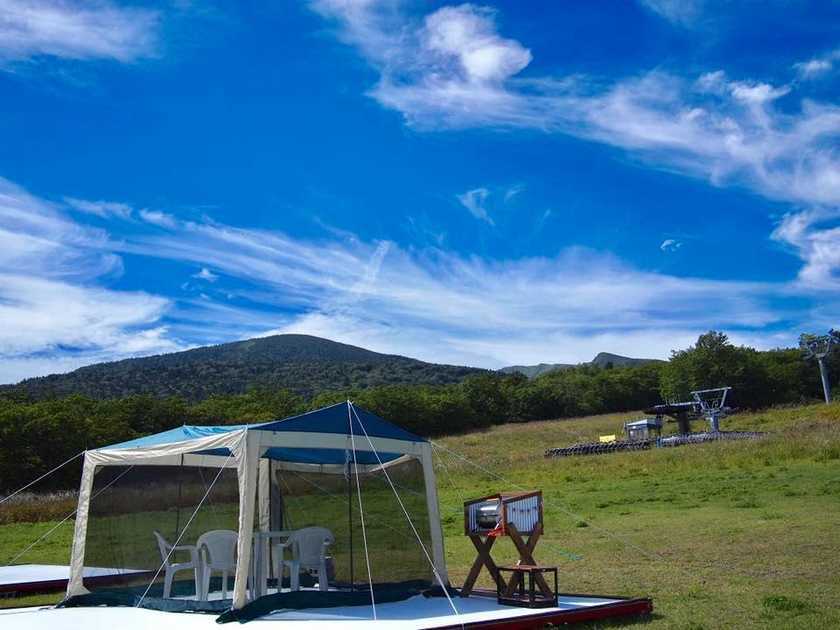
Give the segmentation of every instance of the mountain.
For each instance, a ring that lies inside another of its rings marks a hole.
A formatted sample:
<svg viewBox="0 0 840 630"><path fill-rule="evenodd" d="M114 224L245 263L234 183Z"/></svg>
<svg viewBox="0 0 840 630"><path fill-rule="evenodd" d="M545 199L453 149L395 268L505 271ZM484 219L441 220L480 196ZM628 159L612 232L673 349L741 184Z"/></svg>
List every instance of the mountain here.
<svg viewBox="0 0 840 630"><path fill-rule="evenodd" d="M641 365L651 363L664 363L664 361L656 359L632 358L605 352L600 352L589 364L601 367L607 367L610 363L614 367L624 367Z"/></svg>
<svg viewBox="0 0 840 630"><path fill-rule="evenodd" d="M505 373L520 373L529 378L534 378L545 373L560 369L567 369L575 366L571 364L557 364L541 363L537 365L525 366L516 365L502 368L498 371Z"/></svg>
<svg viewBox="0 0 840 630"><path fill-rule="evenodd" d="M600 367L607 367L611 365L614 367L623 367L641 365L649 363L662 362L656 359L650 359L632 358L605 352L599 352L591 362L586 362L575 365L573 364L558 364L541 363L536 365L524 366L511 366L502 368L498 371L505 373L520 373L529 378L534 378L543 374L556 370L589 365Z"/></svg>
<svg viewBox="0 0 840 630"><path fill-rule="evenodd" d="M285 334L193 349L180 352L90 365L68 373L27 379L10 388L20 391L37 400L78 393L97 399L117 398L133 394L148 394L160 397L177 395L191 401L201 400L215 394L223 395L242 393L253 387L287 388L306 396L329 390L367 387L390 384L445 384L459 381L469 374L482 371L474 368L428 363L402 356L383 354L309 335Z"/></svg>

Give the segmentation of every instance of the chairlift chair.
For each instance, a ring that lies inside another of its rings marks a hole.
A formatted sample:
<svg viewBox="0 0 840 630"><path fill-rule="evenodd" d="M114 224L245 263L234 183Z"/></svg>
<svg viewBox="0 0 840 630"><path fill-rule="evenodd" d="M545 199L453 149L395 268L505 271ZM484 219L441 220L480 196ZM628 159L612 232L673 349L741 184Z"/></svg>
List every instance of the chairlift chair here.
<svg viewBox="0 0 840 630"><path fill-rule="evenodd" d="M195 578L195 590L198 595L201 584L201 569L198 554L198 547L193 545L185 545L173 546L163 537L159 531L155 530L154 533L161 556L165 571L163 597L168 599L171 594L171 589L174 577L177 572L187 570L193 570ZM172 559L176 552L186 552L190 554L190 561L186 562L173 562Z"/></svg>
<svg viewBox="0 0 840 630"><path fill-rule="evenodd" d="M330 530L322 527L307 527L293 532L285 541L275 545L276 575L279 583L278 590L282 584L284 565L289 564L291 590L296 591L300 590L300 570L317 571L319 591L327 591L329 587L329 581L327 567L327 548L335 542L334 536ZM285 556L286 549L291 550L291 559L286 561Z"/></svg>

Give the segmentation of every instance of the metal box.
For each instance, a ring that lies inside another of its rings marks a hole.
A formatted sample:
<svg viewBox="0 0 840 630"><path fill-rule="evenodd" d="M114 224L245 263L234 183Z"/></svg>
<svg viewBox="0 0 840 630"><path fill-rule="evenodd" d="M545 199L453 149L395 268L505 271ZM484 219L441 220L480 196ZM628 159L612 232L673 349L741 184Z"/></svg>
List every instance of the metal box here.
<svg viewBox="0 0 840 630"><path fill-rule="evenodd" d="M502 536L507 535L508 526L512 524L521 535L530 534L538 528L542 531L543 519L543 503L541 491L499 493L467 501L464 505L465 527L465 535L481 535Z"/></svg>

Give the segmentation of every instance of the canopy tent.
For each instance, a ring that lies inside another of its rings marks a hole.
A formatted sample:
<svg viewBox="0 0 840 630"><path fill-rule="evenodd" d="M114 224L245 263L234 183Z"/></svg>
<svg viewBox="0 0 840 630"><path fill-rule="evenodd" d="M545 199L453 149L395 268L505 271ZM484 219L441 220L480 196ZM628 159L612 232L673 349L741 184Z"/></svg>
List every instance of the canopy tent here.
<svg viewBox="0 0 840 630"><path fill-rule="evenodd" d="M247 602L253 530L267 532L271 525L270 502L273 475L276 470L347 476L352 467L358 480L359 473L384 473L404 462L420 465L431 549L423 551L431 561L436 580L448 584L431 447L428 441L347 402L289 418L260 424L228 426L184 426L141 438L85 452L72 551L67 598L87 593L83 575L88 542L90 507L97 475L109 467L188 467L218 469L218 475L226 470L235 475L238 490L237 557L231 607L240 610ZM404 510L403 501L397 496L400 507ZM388 477L390 488L396 490ZM418 535L417 542L424 546Z"/></svg>

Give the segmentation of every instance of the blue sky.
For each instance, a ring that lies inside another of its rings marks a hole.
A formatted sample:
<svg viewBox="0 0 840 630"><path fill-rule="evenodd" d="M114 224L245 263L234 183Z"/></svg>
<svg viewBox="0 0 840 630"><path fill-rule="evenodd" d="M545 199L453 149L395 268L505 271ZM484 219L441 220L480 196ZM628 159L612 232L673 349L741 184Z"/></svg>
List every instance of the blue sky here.
<svg viewBox="0 0 840 630"><path fill-rule="evenodd" d="M229 3L194 0L133 4L106 1L2 0L0 12L0 383L92 363L280 332L301 332L432 361L498 367L511 363L588 361L598 351L663 358L710 328L725 330L735 341L763 348L791 345L802 330L820 331L840 324L840 75L839 6L831 2L736 3L704 1L443 3L388 0Z"/></svg>

